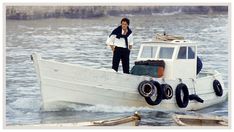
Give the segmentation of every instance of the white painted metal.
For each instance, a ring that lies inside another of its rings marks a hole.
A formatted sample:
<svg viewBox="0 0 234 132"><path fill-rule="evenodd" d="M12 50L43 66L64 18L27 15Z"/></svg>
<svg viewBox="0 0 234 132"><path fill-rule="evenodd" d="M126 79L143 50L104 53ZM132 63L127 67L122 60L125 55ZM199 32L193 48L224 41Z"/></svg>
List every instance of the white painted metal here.
<svg viewBox="0 0 234 132"><path fill-rule="evenodd" d="M175 40L171 41L161 41L145 42L141 45L137 59L137 61L144 60L162 60L159 56L159 52L161 47L170 47L174 48L174 50L173 55L171 59L163 59L165 63L165 69L163 78L171 79L178 78L186 79L187 78L191 78L195 79L196 77L196 73L197 55L196 50L197 52L197 48L196 44L188 40ZM189 47L187 46L191 46L195 47L195 58L193 59L177 59L180 47ZM156 54L154 58L142 58L141 55L143 52L143 48L147 46L156 47L158 47Z"/></svg>

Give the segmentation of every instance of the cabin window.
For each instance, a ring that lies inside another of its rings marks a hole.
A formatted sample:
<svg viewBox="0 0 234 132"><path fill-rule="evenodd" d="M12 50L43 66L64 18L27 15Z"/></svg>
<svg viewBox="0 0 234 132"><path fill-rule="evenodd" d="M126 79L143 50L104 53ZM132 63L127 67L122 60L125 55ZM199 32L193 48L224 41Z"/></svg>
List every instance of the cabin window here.
<svg viewBox="0 0 234 132"><path fill-rule="evenodd" d="M180 59L194 59L195 57L195 47L193 46L186 47L184 46L182 47L180 47L179 52L177 58Z"/></svg>
<svg viewBox="0 0 234 132"><path fill-rule="evenodd" d="M188 59L194 59L195 57L195 47L188 47Z"/></svg>
<svg viewBox="0 0 234 132"><path fill-rule="evenodd" d="M172 59L173 51L174 53L174 48L168 47L161 47L160 50L159 54L159 58L164 59Z"/></svg>
<svg viewBox="0 0 234 132"><path fill-rule="evenodd" d="M180 47L178 55L178 57L176 58L181 59L186 59L187 47Z"/></svg>
<svg viewBox="0 0 234 132"><path fill-rule="evenodd" d="M155 58L156 54L157 48L156 46L144 46L141 54L141 58Z"/></svg>

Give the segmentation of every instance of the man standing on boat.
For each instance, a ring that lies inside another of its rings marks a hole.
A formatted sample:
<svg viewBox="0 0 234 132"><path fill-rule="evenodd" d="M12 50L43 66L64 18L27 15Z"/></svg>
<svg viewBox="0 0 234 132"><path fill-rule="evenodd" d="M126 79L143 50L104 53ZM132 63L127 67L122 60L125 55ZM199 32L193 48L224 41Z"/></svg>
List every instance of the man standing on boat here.
<svg viewBox="0 0 234 132"><path fill-rule="evenodd" d="M130 20L127 18L123 18L121 21L121 25L119 26L115 29L112 32L109 36L106 42L111 48L113 52L112 67L117 73L118 71L118 70L120 59L122 62L123 72L129 74L129 62L130 50L132 49L133 43L133 38L131 29L129 28Z"/></svg>

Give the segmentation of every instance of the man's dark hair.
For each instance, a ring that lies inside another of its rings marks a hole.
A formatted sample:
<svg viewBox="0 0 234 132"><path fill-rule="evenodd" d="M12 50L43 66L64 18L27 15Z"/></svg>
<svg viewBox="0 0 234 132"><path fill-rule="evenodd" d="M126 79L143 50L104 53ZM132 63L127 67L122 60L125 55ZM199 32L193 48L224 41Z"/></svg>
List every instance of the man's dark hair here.
<svg viewBox="0 0 234 132"><path fill-rule="evenodd" d="M130 25L130 20L128 18L124 18L120 21L122 22L120 23L125 22L129 25Z"/></svg>

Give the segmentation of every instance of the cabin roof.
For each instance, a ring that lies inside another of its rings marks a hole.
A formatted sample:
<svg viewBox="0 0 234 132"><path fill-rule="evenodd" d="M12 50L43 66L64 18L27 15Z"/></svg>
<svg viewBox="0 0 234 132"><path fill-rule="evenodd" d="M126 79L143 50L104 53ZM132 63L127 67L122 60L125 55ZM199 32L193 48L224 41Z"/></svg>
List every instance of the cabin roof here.
<svg viewBox="0 0 234 132"><path fill-rule="evenodd" d="M148 45L152 45L152 46L156 45L163 46L163 45L168 46L195 46L196 44L196 43L189 40L178 40L166 41L157 40L153 41L144 41L142 42L143 46L144 44Z"/></svg>

